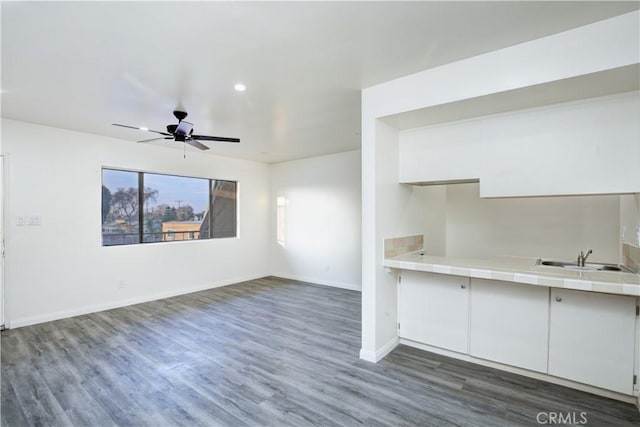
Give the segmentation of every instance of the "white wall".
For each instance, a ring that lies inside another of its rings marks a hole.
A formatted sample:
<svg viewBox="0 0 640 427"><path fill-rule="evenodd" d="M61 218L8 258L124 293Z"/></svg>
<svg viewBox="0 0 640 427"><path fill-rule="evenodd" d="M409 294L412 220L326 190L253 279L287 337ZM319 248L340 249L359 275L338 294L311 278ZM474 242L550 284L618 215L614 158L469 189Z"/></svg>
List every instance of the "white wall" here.
<svg viewBox="0 0 640 427"><path fill-rule="evenodd" d="M478 183L448 185L446 201L446 254L450 256L470 257L513 256L541 257L567 259L576 258L580 250L594 249L589 260L616 263L620 260L620 238L619 234L620 208L620 196L613 195L603 196L542 197L529 198L480 199ZM427 204L424 209L432 209Z"/></svg>
<svg viewBox="0 0 640 427"><path fill-rule="evenodd" d="M5 201L5 176L4 157L0 157L0 231L0 242L4 241L5 237ZM5 306L4 287L5 289L4 280L4 265L5 261L3 257L0 257L0 325L5 325ZM2 153L2 138L0 137L0 153ZM1 136L1 129L2 125L0 121L0 134Z"/></svg>
<svg viewBox="0 0 640 427"><path fill-rule="evenodd" d="M125 141L3 119L2 124L2 147L7 159L8 175L7 189L6 272L6 318L9 328L202 289L268 275L269 195L269 166L261 163L217 157L191 150L184 159L180 150ZM237 180L239 184L239 238L112 247L101 247L101 166L192 176ZM18 215L41 215L41 226L16 226ZM124 289L119 289L119 281L124 281Z"/></svg>
<svg viewBox="0 0 640 427"><path fill-rule="evenodd" d="M360 150L274 164L271 165L271 199L270 203L271 219L270 254L272 275L357 290L361 289L361 184ZM286 214L285 241L278 244L276 238L278 197L284 197Z"/></svg>
<svg viewBox="0 0 640 427"><path fill-rule="evenodd" d="M640 248L640 193L629 195L622 195L620 198L620 227L621 243L628 243Z"/></svg>
<svg viewBox="0 0 640 427"><path fill-rule="evenodd" d="M363 106L363 118L366 110L367 119L378 118L425 108L562 80L636 64L640 62L640 51L639 26L640 12L635 11L598 22L503 49L454 62L406 76L365 89L364 95L369 102ZM373 124L363 121L363 128Z"/></svg>
<svg viewBox="0 0 640 427"><path fill-rule="evenodd" d="M424 249L429 255L443 256L447 255L447 197L448 185L414 186L412 185L407 187L411 192L411 196L408 203L400 216L400 222L408 224L412 224L412 231L416 234L422 234L424 237Z"/></svg>
<svg viewBox="0 0 640 427"><path fill-rule="evenodd" d="M411 190L397 184L398 130L378 120L374 120L365 127L363 120L362 147L362 249L363 253L362 272L362 346L359 357L371 361L377 361L383 356L387 349L395 347L397 340L396 322L397 316L397 296L394 277L381 268L384 251L383 242L384 238L419 234L407 230L415 225L398 221L404 207L410 199ZM366 90L363 94L363 119L368 116L366 94Z"/></svg>

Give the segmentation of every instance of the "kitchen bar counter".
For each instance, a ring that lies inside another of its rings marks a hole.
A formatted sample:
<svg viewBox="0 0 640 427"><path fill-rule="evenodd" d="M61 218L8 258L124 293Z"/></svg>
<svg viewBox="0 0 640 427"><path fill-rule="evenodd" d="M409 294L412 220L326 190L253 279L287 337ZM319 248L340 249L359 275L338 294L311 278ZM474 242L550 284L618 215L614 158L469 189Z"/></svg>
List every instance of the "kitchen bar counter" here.
<svg viewBox="0 0 640 427"><path fill-rule="evenodd" d="M519 283L541 286L624 295L640 296L640 274L616 272L590 271L579 271L540 265L536 265L538 258L514 257L497 257L485 259L463 258L422 255L418 252L414 252L384 259L383 266L390 268L428 272Z"/></svg>

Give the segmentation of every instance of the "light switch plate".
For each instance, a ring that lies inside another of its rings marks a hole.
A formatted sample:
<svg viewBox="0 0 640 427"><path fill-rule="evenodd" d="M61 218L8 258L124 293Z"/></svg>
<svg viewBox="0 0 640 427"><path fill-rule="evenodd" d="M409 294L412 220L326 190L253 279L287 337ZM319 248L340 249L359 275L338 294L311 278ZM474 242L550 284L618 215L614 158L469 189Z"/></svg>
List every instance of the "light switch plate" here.
<svg viewBox="0 0 640 427"><path fill-rule="evenodd" d="M30 226L39 226L41 223L41 217L38 215L31 215L27 217L27 225Z"/></svg>
<svg viewBox="0 0 640 427"><path fill-rule="evenodd" d="M17 216L16 219L16 225L19 226L24 226L25 224L25 217L23 216Z"/></svg>

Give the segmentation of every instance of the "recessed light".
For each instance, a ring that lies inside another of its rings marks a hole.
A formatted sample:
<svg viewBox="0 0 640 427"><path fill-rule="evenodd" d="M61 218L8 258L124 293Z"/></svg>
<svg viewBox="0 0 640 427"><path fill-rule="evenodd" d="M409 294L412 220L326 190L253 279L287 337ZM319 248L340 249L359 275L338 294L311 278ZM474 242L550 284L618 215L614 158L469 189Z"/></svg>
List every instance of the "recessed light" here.
<svg viewBox="0 0 640 427"><path fill-rule="evenodd" d="M148 131L149 129L146 127L139 127L140 130L144 131Z"/></svg>
<svg viewBox="0 0 640 427"><path fill-rule="evenodd" d="M237 91L242 92L246 90L246 86L245 85L241 83L238 83L234 85L234 89Z"/></svg>

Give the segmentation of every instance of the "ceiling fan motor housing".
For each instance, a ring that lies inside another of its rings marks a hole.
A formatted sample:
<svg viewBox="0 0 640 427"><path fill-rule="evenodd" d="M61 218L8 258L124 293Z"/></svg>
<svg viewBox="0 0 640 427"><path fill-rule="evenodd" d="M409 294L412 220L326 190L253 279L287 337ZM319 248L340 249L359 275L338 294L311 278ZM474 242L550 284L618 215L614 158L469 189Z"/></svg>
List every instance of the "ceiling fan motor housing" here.
<svg viewBox="0 0 640 427"><path fill-rule="evenodd" d="M173 113L176 118L180 121L181 121L187 117L188 113L184 111L176 110L174 110Z"/></svg>

